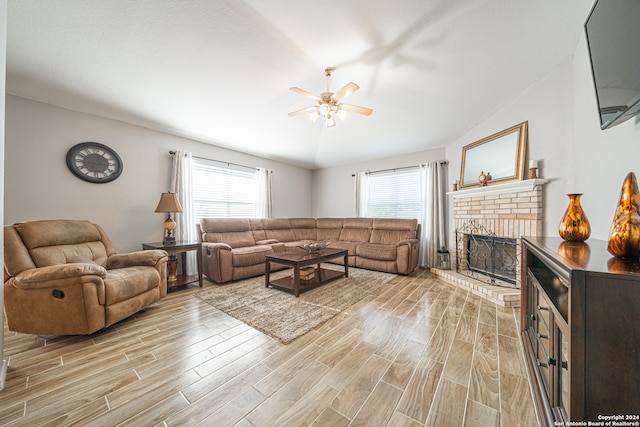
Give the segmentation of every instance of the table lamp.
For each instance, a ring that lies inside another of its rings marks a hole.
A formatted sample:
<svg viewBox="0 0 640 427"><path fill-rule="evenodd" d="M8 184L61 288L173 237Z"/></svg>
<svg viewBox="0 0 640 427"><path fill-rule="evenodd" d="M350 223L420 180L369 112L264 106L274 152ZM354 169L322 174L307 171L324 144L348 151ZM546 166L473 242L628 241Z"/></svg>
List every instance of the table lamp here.
<svg viewBox="0 0 640 427"><path fill-rule="evenodd" d="M175 236L172 233L176 226L176 222L171 217L171 213L178 212L184 212L177 197L176 193L161 193L161 197L155 212L158 213L167 213L167 217L163 223L163 226L166 232L163 242L164 245L169 245L176 244Z"/></svg>

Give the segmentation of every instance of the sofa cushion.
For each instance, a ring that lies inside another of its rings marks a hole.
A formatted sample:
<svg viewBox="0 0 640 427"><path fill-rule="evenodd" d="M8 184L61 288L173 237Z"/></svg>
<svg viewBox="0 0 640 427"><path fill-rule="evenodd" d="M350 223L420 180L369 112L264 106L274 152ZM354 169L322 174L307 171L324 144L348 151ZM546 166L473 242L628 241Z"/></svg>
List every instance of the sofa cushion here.
<svg viewBox="0 0 640 427"><path fill-rule="evenodd" d="M316 220L317 232L317 241L328 241L332 242L340 239L340 234L342 230L343 218L319 218Z"/></svg>
<svg viewBox="0 0 640 427"><path fill-rule="evenodd" d="M295 240L302 241L317 241L316 220L313 218L293 218L289 220L294 234Z"/></svg>
<svg viewBox="0 0 640 427"><path fill-rule="evenodd" d="M51 246L35 248L30 251L33 260L37 267L41 267L71 263L95 263L106 268L107 264L107 255L105 246L102 242L96 241L69 245Z"/></svg>
<svg viewBox="0 0 640 427"><path fill-rule="evenodd" d="M274 239L280 242L287 242L295 240L295 238L289 219L283 218L264 218L263 223L265 234L267 239Z"/></svg>
<svg viewBox="0 0 640 427"><path fill-rule="evenodd" d="M414 239L418 238L417 233L418 224L416 219L373 219L373 228L369 242L371 243L394 244L407 239Z"/></svg>
<svg viewBox="0 0 640 427"><path fill-rule="evenodd" d="M101 241L102 237L94 224L88 221L81 220L73 221L47 220L33 221L14 224L14 226L21 236L25 246L29 249L40 247L50 246L69 245L88 242Z"/></svg>
<svg viewBox="0 0 640 427"><path fill-rule="evenodd" d="M360 243L356 242L352 242L337 240L339 241L332 242L330 246L331 248L338 249L345 249L348 251L348 255L353 256L357 255L356 254L356 248Z"/></svg>
<svg viewBox="0 0 640 427"><path fill-rule="evenodd" d="M101 235L97 227L92 222L81 220L68 221L54 220L40 220L14 224L36 267L42 267L60 264L82 262L93 262L104 267L107 265L107 251Z"/></svg>
<svg viewBox="0 0 640 427"><path fill-rule="evenodd" d="M226 243L233 248L238 248L250 246L254 246L255 242L253 235L250 230L243 232L214 233L206 233L206 242L221 243Z"/></svg>
<svg viewBox="0 0 640 427"><path fill-rule="evenodd" d="M373 218L351 217L353 218L344 218L343 223L343 228L366 229L371 229L373 226Z"/></svg>
<svg viewBox="0 0 640 427"><path fill-rule="evenodd" d="M356 251L356 255L359 257L371 259L390 261L395 261L397 257L397 248L395 244L380 244L362 243L357 246Z"/></svg>
<svg viewBox="0 0 640 427"><path fill-rule="evenodd" d="M203 218L200 223L202 234L202 242L226 243L233 248L251 246L255 245L255 241L251 227L250 220L245 218Z"/></svg>
<svg viewBox="0 0 640 427"><path fill-rule="evenodd" d="M160 282L160 277L158 272L155 268L146 266L138 266L134 267L129 267L107 271L107 275L104 280L106 305L111 305L118 302L125 301L150 290L157 287Z"/></svg>
<svg viewBox="0 0 640 427"><path fill-rule="evenodd" d="M345 218L343 222L343 227L341 231L339 239L343 241L358 242L369 242L372 223L372 218Z"/></svg>
<svg viewBox="0 0 640 427"><path fill-rule="evenodd" d="M255 240L257 244L261 244L257 242L259 241L268 240L266 236L263 223L261 218L253 218L249 220L251 229Z"/></svg>
<svg viewBox="0 0 640 427"><path fill-rule="evenodd" d="M273 247L266 245L255 245L257 246L244 247L232 249L233 256L232 261L234 267L240 267L251 266L257 264L263 264L265 261L265 256L274 253Z"/></svg>
<svg viewBox="0 0 640 427"><path fill-rule="evenodd" d="M371 230L367 229L351 228L342 228L340 235L339 240L343 241L358 242L369 242Z"/></svg>

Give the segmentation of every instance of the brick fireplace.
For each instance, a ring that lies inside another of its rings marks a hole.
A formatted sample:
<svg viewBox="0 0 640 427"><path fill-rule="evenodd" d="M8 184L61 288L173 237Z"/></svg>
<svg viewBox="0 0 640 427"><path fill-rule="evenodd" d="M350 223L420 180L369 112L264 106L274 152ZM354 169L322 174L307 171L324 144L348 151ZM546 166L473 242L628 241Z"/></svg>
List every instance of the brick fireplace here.
<svg viewBox="0 0 640 427"><path fill-rule="evenodd" d="M543 200L543 187L547 180L541 179L530 179L483 187L478 187L447 193L452 199L453 203L451 229L449 241L452 264L452 270L431 269L433 273L448 282L467 289L496 303L506 307L516 307L520 305L520 274L516 274L515 283L511 286L498 286L483 277L476 279L466 274L456 273L455 266L465 264L457 258L456 237L456 230L465 230L472 223L475 230L484 230L476 234L493 234L500 238L516 239L517 263L516 269L519 273L520 251L520 236L542 236Z"/></svg>

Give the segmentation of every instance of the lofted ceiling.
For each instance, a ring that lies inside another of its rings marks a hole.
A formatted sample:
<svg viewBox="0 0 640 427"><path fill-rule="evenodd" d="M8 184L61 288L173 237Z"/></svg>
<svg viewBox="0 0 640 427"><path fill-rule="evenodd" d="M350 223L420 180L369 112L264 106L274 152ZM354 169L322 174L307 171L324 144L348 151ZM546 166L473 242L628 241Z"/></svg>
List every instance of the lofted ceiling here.
<svg viewBox="0 0 640 427"><path fill-rule="evenodd" d="M468 131L573 55L593 0L134 0L8 0L6 93L182 136L228 148L313 169L370 160L441 147ZM362 88L343 100L347 103L373 108L371 117L351 113L334 128L326 128L320 120L312 124L306 115L289 118L288 113L312 105L314 101L287 90L293 85L317 94L326 90L324 67L336 66L330 83L333 92L352 80Z"/></svg>

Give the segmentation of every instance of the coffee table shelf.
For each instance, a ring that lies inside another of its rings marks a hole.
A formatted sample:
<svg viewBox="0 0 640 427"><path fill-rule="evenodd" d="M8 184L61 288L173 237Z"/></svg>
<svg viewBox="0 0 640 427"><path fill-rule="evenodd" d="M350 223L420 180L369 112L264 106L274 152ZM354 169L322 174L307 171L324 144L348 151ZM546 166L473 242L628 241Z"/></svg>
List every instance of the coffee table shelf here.
<svg viewBox="0 0 640 427"><path fill-rule="evenodd" d="M265 287L271 286L285 291L292 292L297 298L300 293L338 279L342 277L348 277L348 251L339 249L325 249L322 253L316 254L306 254L298 252L289 252L272 254L265 257ZM293 275L288 276L270 281L271 263L285 265L293 268ZM330 269L322 268L320 263L333 259L341 257L344 259L344 271L339 271ZM300 280L300 268L316 264L314 279L307 281Z"/></svg>
<svg viewBox="0 0 640 427"><path fill-rule="evenodd" d="M315 277L308 281L300 280L299 289L300 293L322 285L345 276L344 272L322 268L315 268ZM268 285L293 292L295 292L295 274L293 275L270 281Z"/></svg>

